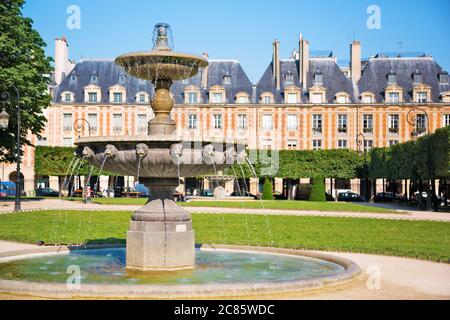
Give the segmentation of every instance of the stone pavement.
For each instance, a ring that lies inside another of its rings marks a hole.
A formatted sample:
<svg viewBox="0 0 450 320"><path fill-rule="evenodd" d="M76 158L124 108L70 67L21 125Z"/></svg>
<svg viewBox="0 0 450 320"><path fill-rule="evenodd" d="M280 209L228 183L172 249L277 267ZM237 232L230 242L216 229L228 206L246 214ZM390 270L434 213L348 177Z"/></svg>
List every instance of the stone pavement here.
<svg viewBox="0 0 450 320"><path fill-rule="evenodd" d="M265 209L225 208L213 207L214 203L212 201L212 207L183 207L191 212L196 213L229 214L244 214L283 215L308 216L339 217L371 218L378 219L405 220L440 221L450 222L450 213L446 212L412 211L406 211L407 207L402 207L396 206L391 208L397 208L398 213L379 213L357 212L335 212L295 210ZM123 211L134 211L142 207L138 205L104 205L92 203L86 204L79 201L71 201L56 199L43 199L41 200L29 200L23 201L22 205L23 211L34 210L78 210ZM7 202L0 202L0 214L5 213L12 212L14 207L14 202L9 201Z"/></svg>

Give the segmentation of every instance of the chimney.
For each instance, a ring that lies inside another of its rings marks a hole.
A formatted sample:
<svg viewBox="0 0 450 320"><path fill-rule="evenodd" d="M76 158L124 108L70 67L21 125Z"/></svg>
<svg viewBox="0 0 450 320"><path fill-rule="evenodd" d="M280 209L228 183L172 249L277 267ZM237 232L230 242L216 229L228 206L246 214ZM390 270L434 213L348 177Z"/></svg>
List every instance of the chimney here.
<svg viewBox="0 0 450 320"><path fill-rule="evenodd" d="M280 67L279 48L279 42L276 38L273 43L273 59L272 63L273 67L273 77L275 81L276 85L276 90L280 90Z"/></svg>
<svg viewBox="0 0 450 320"><path fill-rule="evenodd" d="M201 85L202 89L208 89L208 67L209 66L205 67L203 71L202 70ZM209 56L207 52L205 50L202 54L202 57L208 60L209 60Z"/></svg>
<svg viewBox="0 0 450 320"><path fill-rule="evenodd" d="M66 39L67 38L64 37L55 39L55 81L58 86L64 79L65 75L67 75L69 60L68 44Z"/></svg>
<svg viewBox="0 0 450 320"><path fill-rule="evenodd" d="M350 69L352 81L356 84L358 83L361 77L361 45L359 41L355 40L351 43L350 50Z"/></svg>
<svg viewBox="0 0 450 320"><path fill-rule="evenodd" d="M303 39L302 35L300 35L299 48L299 63L300 67L299 74L300 72L299 77L301 81L303 90L305 91L308 89L307 86L307 77L309 69L309 43L308 41Z"/></svg>

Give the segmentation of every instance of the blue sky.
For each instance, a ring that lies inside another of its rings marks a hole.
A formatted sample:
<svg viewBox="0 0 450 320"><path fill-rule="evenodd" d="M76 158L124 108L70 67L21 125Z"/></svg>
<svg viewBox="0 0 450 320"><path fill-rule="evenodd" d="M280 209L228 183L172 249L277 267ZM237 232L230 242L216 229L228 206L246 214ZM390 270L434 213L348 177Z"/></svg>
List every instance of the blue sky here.
<svg viewBox="0 0 450 320"><path fill-rule="evenodd" d="M430 53L443 68L450 71L450 27L449 20L450 0L258 0L226 0L222 1L192 0L188 1L172 0L27 0L23 13L34 20L34 26L48 44L47 53L53 56L55 38L64 35L70 44L70 57L78 61L82 58L113 58L125 52L152 49L152 28L156 22L167 22L172 26L176 51L200 54L205 49L212 59L237 58L252 81L257 82L270 62L272 53L272 43L275 37L280 41L281 58L288 58L293 49L297 47L300 32L311 43L311 50L332 50L338 59L349 59L349 44L354 38L361 41L363 58L379 52L416 51ZM65 12L70 5L77 5L81 11L81 28L70 30L65 24L70 15ZM366 22L370 15L366 12L369 5L377 5L381 11L381 29L368 29Z"/></svg>

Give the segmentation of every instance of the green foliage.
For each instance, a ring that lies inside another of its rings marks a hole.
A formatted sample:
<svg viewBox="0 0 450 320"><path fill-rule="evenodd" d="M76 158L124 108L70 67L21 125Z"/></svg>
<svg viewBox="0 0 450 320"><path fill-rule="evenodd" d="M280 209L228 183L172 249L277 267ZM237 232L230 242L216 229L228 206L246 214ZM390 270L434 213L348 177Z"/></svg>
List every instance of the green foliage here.
<svg viewBox="0 0 450 320"><path fill-rule="evenodd" d="M395 145L390 148L373 148L370 153L369 176L373 178L404 179L423 180L445 178L449 177L450 159L449 155L450 149L450 127L439 128L433 135L425 135L417 140Z"/></svg>
<svg viewBox="0 0 450 320"><path fill-rule="evenodd" d="M38 136L45 126L45 118L42 112L50 103L51 98L47 91L51 79L48 75L52 72L51 58L46 57L43 47L47 46L37 31L33 30L31 18L22 17L21 10L25 0L1 0L0 5L0 93L7 92L11 97L2 101L6 111L10 115L8 131L0 131L0 161L15 162L17 123L18 125L16 107L20 102L21 112L21 139L23 144L32 145L27 138L29 132ZM13 85L18 89L20 98L18 102Z"/></svg>
<svg viewBox="0 0 450 320"><path fill-rule="evenodd" d="M332 149L328 150L286 150L272 151L272 153L265 157L265 150L252 150L249 152L250 158L253 162L257 176L268 176L297 179L318 176L333 178L345 178L350 179L360 176L364 162L363 156L354 151L343 149ZM233 166L238 177L253 177L252 172L245 166L241 166L243 170L237 165ZM274 167L273 173L269 175L263 173L271 166ZM229 169L227 174L233 174L233 170Z"/></svg>
<svg viewBox="0 0 450 320"><path fill-rule="evenodd" d="M274 199L273 194L273 187L272 183L270 179L266 178L263 185L263 190L262 199L265 200L272 200Z"/></svg>
<svg viewBox="0 0 450 320"><path fill-rule="evenodd" d="M312 190L310 196L310 201L321 202L326 202L325 190L324 179L321 177L317 177L313 178Z"/></svg>

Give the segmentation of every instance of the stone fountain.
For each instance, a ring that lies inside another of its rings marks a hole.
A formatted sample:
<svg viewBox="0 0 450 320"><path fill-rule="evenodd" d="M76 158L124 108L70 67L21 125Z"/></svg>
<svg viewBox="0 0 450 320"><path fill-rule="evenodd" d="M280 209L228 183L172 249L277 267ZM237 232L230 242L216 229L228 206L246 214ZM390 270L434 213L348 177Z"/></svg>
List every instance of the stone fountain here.
<svg viewBox="0 0 450 320"><path fill-rule="evenodd" d="M151 81L155 88L155 94L150 103L155 115L148 125L148 135L134 136L121 136L81 138L76 142L78 155L88 160L91 164L122 175L134 176L139 175L139 181L150 189L149 202L132 215L127 235L126 256L126 268L144 271L168 271L193 268L195 260L195 237L190 213L176 204L173 199L173 192L179 184L179 177L208 175L217 170L222 170L236 161L242 161L245 156L245 146L241 144L197 139L186 139L176 134L176 125L169 115L175 103L169 94L173 81L187 79L196 75L200 68L204 68L209 64L204 58L195 55L173 52L171 46L171 33L169 25L161 23L154 27L154 46L152 51L130 53L119 56L115 61L131 76Z"/></svg>

